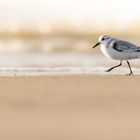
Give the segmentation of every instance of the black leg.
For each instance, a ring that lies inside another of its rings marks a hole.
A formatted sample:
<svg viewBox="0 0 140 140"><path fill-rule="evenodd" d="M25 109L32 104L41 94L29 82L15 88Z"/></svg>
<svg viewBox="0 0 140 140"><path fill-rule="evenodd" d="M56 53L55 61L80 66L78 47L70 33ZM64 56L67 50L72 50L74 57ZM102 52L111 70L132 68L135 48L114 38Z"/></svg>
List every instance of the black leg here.
<svg viewBox="0 0 140 140"><path fill-rule="evenodd" d="M110 68L111 69L106 70L106 72L109 72L115 68L121 66L122 65L122 61L120 61L120 64Z"/></svg>
<svg viewBox="0 0 140 140"><path fill-rule="evenodd" d="M126 60L127 63L129 67L130 71L130 73L126 75L133 75L133 74L129 61Z"/></svg>

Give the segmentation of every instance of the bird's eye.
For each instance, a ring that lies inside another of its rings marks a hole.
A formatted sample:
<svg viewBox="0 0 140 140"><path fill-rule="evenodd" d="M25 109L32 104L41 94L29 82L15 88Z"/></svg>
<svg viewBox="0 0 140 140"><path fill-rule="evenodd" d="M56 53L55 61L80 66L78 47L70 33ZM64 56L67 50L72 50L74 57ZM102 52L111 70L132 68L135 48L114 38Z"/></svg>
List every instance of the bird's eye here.
<svg viewBox="0 0 140 140"><path fill-rule="evenodd" d="M104 39L106 38L102 38L102 41L106 40Z"/></svg>

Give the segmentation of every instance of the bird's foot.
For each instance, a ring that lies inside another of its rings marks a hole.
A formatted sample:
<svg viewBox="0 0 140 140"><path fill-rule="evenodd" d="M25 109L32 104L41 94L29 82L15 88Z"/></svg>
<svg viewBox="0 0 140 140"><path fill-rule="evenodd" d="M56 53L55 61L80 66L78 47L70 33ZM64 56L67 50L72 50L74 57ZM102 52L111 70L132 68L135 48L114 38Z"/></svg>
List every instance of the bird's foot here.
<svg viewBox="0 0 140 140"><path fill-rule="evenodd" d="M130 74L126 74L126 76L130 76L133 75L133 72L128 73Z"/></svg>
<svg viewBox="0 0 140 140"><path fill-rule="evenodd" d="M113 69L108 69L106 70L105 71L105 72L109 72Z"/></svg>

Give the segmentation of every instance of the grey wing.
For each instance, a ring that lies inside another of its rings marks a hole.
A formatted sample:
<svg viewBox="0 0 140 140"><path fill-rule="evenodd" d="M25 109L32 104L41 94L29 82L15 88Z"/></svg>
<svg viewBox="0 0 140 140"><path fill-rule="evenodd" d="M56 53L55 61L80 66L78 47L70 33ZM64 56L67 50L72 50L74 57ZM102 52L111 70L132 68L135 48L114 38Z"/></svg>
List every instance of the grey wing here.
<svg viewBox="0 0 140 140"><path fill-rule="evenodd" d="M138 47L135 45L129 42L120 40L117 40L113 43L112 47L116 50L122 52L130 53L133 52L140 52L140 47Z"/></svg>

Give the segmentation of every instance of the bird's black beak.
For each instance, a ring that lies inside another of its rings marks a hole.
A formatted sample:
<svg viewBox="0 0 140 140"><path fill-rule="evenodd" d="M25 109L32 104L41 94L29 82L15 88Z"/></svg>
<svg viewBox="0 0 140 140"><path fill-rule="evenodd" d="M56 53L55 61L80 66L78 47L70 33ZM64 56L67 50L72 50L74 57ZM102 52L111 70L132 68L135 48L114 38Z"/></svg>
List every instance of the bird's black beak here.
<svg viewBox="0 0 140 140"><path fill-rule="evenodd" d="M100 42L96 43L92 48L94 48L98 46L99 44L100 46Z"/></svg>

